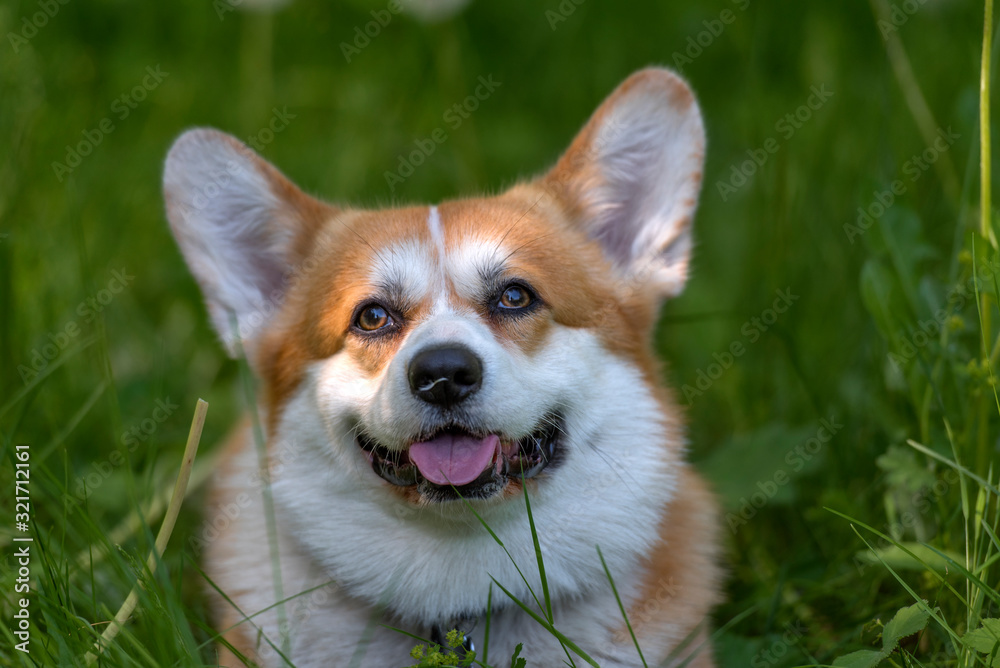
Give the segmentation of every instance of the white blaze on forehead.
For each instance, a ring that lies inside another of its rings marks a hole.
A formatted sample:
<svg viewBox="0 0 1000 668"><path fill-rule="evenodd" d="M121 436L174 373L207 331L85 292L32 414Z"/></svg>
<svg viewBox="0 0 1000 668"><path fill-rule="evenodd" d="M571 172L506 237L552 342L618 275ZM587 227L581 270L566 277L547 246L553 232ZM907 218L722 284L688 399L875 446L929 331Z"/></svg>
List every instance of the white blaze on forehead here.
<svg viewBox="0 0 1000 668"><path fill-rule="evenodd" d="M411 303L419 302L433 294L435 305L446 305L448 298L447 276L449 272L446 266L450 260L446 247L443 228L439 212L436 206L430 206L426 225L430 236L430 244L424 239L410 238L377 249L372 258L368 281L374 286L399 294L398 296Z"/></svg>
<svg viewBox="0 0 1000 668"><path fill-rule="evenodd" d="M437 272L431 253L426 244L414 239L409 239L379 249L373 256L368 278L372 285L402 292L400 296L409 301L417 302L423 299L430 291Z"/></svg>
<svg viewBox="0 0 1000 668"><path fill-rule="evenodd" d="M433 309L435 312L448 311L449 307L448 303L449 297L445 265L447 256L446 248L442 224L439 212L436 206L430 206L428 216L427 225L436 253L436 271L437 283Z"/></svg>
<svg viewBox="0 0 1000 668"><path fill-rule="evenodd" d="M438 253L439 260L443 260L445 256L445 245L444 236L439 213L436 206L431 206L429 209L428 221L427 222L431 238Z"/></svg>
<svg viewBox="0 0 1000 668"><path fill-rule="evenodd" d="M510 249L491 235L472 233L458 240L449 247L445 242L443 226L437 206L430 206L426 223L431 241L411 238L380 248L373 256L368 278L372 285L395 292L401 292L399 296L412 303L419 302L429 297L433 299L432 313L452 312L456 306L451 303L456 294L463 301L480 302L486 295L483 277L504 269L504 261L509 257Z"/></svg>
<svg viewBox="0 0 1000 668"><path fill-rule="evenodd" d="M509 257L510 252L503 243L499 243L494 237L476 235L465 238L447 254L447 270L456 291L463 298L477 301L485 296L484 291L486 287L483 283L484 276L506 268L504 261Z"/></svg>

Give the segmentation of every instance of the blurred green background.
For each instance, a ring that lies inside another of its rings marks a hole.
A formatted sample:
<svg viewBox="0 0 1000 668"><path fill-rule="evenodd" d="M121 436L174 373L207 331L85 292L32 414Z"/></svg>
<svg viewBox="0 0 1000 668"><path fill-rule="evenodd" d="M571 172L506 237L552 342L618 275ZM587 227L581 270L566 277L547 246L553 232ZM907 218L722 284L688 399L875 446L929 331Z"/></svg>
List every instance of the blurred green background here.
<svg viewBox="0 0 1000 668"><path fill-rule="evenodd" d="M983 5L967 0L860 1L734 0L655 2L479 0L438 21L397 14L365 44L356 35L387 2L293 2L266 12L249 9L250 2L4 1L0 9L0 216L0 398L5 490L12 443L32 443L37 527L48 536L50 581L38 585L56 602L60 582L78 620L107 620L135 581L126 559L73 583L78 551L118 552L100 537L152 499L174 473L197 396L211 403L202 449L209 454L244 406L238 365L227 359L208 324L199 293L168 231L160 191L162 161L171 142L183 129L204 124L262 142L261 154L309 192L330 200L372 207L497 191L552 164L602 98L633 70L653 63L682 68L703 106L709 142L692 277L684 295L666 306L656 339L673 385L687 395L691 457L709 475L723 499L729 582L715 626L731 623L715 641L721 665L798 665L823 661L873 642L886 615L913 600L884 568L858 559L864 543L831 508L885 530L924 493L930 506L893 533L899 540L937 540L942 549L963 552L958 488L926 494L942 469L904 446L909 437L951 456L943 419L950 418L962 460L983 475L998 456L988 370L982 366L975 298L948 310L948 318L899 370L890 362L970 271L971 240L978 224L978 101ZM178 525L160 578L199 643L208 637L187 538L199 525L195 500ZM440 126L449 138L393 192L383 175ZM148 429L159 399L179 405L108 476L98 469L133 428ZM443 115L474 92L481 75L501 84L457 129ZM844 230L895 181L905 187L863 235ZM157 635L157 623L142 614L130 633L155 656L181 651ZM929 148L920 126L958 136L925 170L907 162ZM942 587L924 568L901 565L923 596L939 606ZM59 499L90 477L85 520ZM148 543L141 531L121 542L140 561ZM896 7L894 29L877 23L875 6ZM796 297L786 311L770 318L778 290ZM34 353L62 341L71 345L43 363ZM289 120L271 140L265 131L276 112ZM834 424L832 439L809 446L824 424ZM52 618L36 637L73 626ZM923 640L925 650L945 647L940 631ZM720 183L739 184L733 169L754 173L730 193ZM817 88L833 95L802 112ZM70 656L74 644L64 638L51 656ZM116 293L113 271L134 276ZM806 629L791 642L780 640L789 628ZM757 509L750 497L761 490L769 498ZM726 361L736 341L745 352ZM886 53L896 43L897 70ZM783 641L781 656L763 654ZM788 481L768 485L781 470Z"/></svg>

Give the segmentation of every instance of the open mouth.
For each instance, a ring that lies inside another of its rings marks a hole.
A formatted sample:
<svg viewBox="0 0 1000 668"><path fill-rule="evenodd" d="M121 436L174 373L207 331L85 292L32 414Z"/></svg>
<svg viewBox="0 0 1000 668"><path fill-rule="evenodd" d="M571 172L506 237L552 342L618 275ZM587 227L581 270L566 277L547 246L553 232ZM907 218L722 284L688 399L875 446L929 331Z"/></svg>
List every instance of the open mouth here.
<svg viewBox="0 0 1000 668"><path fill-rule="evenodd" d="M496 434L476 434L458 427L441 429L412 443L406 451L388 449L367 436L358 435L358 444L365 452L375 473L391 484L403 487L415 486L422 495L437 500L464 498L487 498L502 491L509 481L534 478L556 459L563 427L561 417L550 413L533 433L516 440L506 439Z"/></svg>

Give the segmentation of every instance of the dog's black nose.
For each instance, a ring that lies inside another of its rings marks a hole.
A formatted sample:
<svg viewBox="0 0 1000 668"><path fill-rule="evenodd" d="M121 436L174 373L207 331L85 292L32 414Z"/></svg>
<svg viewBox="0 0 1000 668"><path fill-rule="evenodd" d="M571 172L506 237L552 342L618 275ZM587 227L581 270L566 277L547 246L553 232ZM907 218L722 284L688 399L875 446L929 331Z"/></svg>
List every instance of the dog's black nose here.
<svg viewBox="0 0 1000 668"><path fill-rule="evenodd" d="M470 350L461 346L453 346L428 349L418 352L409 363L408 378L411 391L421 400L446 407L458 403L480 388L482 381L482 365L480 359Z"/></svg>

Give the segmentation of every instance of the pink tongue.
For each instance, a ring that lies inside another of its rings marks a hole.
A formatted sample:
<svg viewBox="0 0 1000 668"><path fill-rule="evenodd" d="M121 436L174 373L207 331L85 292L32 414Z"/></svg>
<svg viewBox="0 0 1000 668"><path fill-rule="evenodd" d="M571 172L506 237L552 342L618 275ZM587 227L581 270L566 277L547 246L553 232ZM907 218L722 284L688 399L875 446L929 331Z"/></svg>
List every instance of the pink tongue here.
<svg viewBox="0 0 1000 668"><path fill-rule="evenodd" d="M498 435L490 435L483 439L463 435L443 434L429 441L412 443L409 450L409 456L420 472L429 482L440 485L451 485L460 486L475 481L492 462L495 454L500 450L500 441Z"/></svg>

